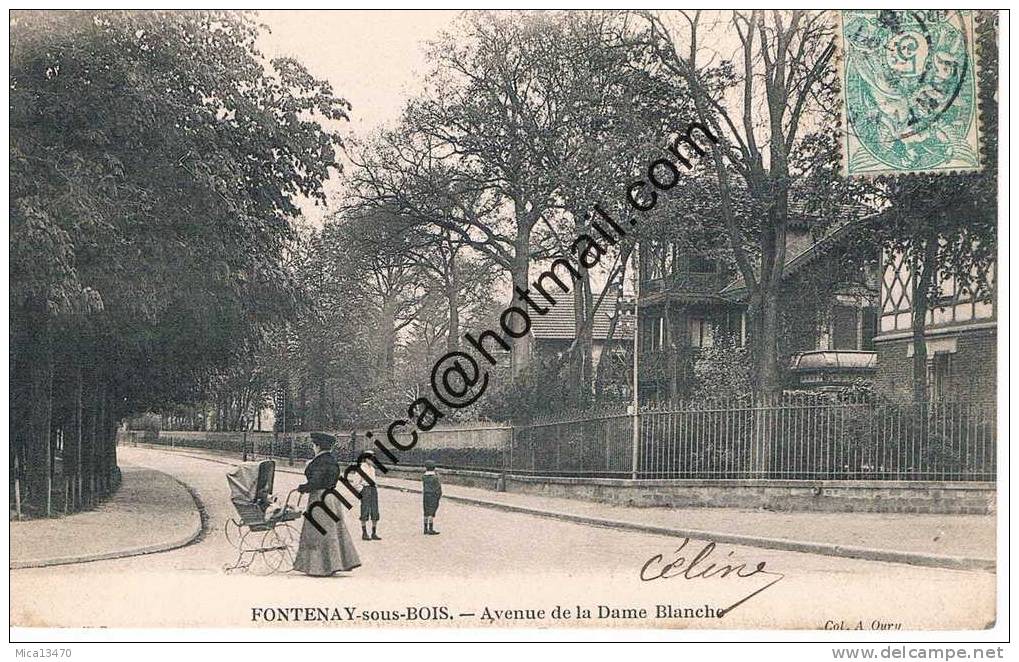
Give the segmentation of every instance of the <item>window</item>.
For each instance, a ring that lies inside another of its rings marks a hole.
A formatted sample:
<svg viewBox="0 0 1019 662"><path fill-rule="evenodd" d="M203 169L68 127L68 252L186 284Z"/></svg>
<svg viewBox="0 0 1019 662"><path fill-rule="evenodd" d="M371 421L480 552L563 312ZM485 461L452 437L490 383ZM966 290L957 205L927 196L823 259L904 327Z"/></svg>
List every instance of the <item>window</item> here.
<svg viewBox="0 0 1019 662"><path fill-rule="evenodd" d="M853 350L858 349L857 338L858 309L852 307L835 305L833 310L832 321L831 349L838 350Z"/></svg>
<svg viewBox="0 0 1019 662"><path fill-rule="evenodd" d="M874 338L877 332L877 310L873 307L867 307L862 310L862 350L875 351Z"/></svg>
<svg viewBox="0 0 1019 662"><path fill-rule="evenodd" d="M689 320L690 345L695 348L709 348L713 346L713 329L709 321L703 318L692 317Z"/></svg>
<svg viewBox="0 0 1019 662"><path fill-rule="evenodd" d="M735 347L743 347L745 339L745 311L728 309L723 319L719 320L719 324L712 328L713 333L725 338L727 342L731 342Z"/></svg>
<svg viewBox="0 0 1019 662"><path fill-rule="evenodd" d="M928 388L929 396L932 401L938 401L943 399L949 394L949 384L951 377L951 353L945 352L936 352L928 361Z"/></svg>
<svg viewBox="0 0 1019 662"><path fill-rule="evenodd" d="M666 318L663 316L657 316L646 319L641 328L641 351L656 351L662 349L666 343L667 335Z"/></svg>
<svg viewBox="0 0 1019 662"><path fill-rule="evenodd" d="M876 309L870 306L862 308L842 305L836 305L832 307L830 325L820 330L818 347L822 349L841 350L859 350L874 351L873 339L877 331L877 318Z"/></svg>

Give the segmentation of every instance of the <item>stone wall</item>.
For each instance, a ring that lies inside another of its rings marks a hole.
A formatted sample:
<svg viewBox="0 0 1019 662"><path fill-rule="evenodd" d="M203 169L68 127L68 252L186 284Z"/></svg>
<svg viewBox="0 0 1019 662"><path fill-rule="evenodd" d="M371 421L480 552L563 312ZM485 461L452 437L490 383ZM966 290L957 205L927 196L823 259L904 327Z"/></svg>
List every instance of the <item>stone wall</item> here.
<svg viewBox="0 0 1019 662"><path fill-rule="evenodd" d="M724 480L640 480L584 478L556 478L539 476L503 475L493 472L468 472L453 470L439 470L445 483L495 490L562 498L571 498L626 506L687 508L694 507L721 507L783 511L932 513L990 514L996 509L996 484L988 482L874 481ZM421 469L402 467L390 471L389 475L396 478L419 479Z"/></svg>

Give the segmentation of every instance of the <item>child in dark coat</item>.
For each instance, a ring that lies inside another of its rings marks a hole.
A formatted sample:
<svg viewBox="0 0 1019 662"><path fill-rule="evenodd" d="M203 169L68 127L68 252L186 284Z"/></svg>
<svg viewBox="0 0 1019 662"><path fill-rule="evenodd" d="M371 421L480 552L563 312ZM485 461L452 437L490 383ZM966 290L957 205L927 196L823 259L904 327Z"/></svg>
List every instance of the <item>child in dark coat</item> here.
<svg viewBox="0 0 1019 662"><path fill-rule="evenodd" d="M424 535L437 535L440 533L434 529L434 517L437 511L442 493L441 483L435 469L435 463L429 460L425 464L425 471L423 475L423 491Z"/></svg>

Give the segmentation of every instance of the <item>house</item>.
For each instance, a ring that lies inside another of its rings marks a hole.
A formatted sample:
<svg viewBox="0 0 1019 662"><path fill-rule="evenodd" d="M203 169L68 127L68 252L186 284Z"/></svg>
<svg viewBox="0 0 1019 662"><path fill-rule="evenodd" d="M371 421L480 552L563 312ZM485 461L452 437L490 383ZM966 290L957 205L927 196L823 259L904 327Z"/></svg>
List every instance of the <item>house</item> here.
<svg viewBox="0 0 1019 662"><path fill-rule="evenodd" d="M876 376L878 363L874 343L877 327L879 283L879 263L873 245L857 242L859 221L841 223L814 242L802 242L786 263L782 275L782 314L779 344L780 362L785 368L785 387L791 389L824 390L838 389L862 380L870 382ZM740 277L722 289L722 296L745 302L749 295Z"/></svg>
<svg viewBox="0 0 1019 662"><path fill-rule="evenodd" d="M873 342L876 331L879 276L875 249L855 244L852 223L842 223L815 241L806 222L790 223L786 246L788 258L782 276L782 313L779 351L786 389L831 389L876 376L877 360ZM692 364L702 349L723 343L739 348L746 343L749 293L743 280L724 261L683 250L674 241L647 241L641 247L639 314L640 390L642 400L661 400L690 397L694 391Z"/></svg>
<svg viewBox="0 0 1019 662"><path fill-rule="evenodd" d="M610 292L602 300L595 310L592 331L592 361L597 365L606 349L620 353L628 352L632 343L633 333L632 324L628 324L623 312L626 307L626 299L621 299ZM533 339L533 351L545 354L558 354L566 352L574 342L576 335L576 320L573 296L564 296L557 300L556 305L549 307L548 313L533 317L530 332ZM613 317L617 310L619 311L615 326L613 326Z"/></svg>
<svg viewBox="0 0 1019 662"><path fill-rule="evenodd" d="M924 334L926 348L929 397L933 400L951 398L962 401L994 401L996 396L997 301L994 264L986 275L987 287L975 293L972 285L956 283L952 277L940 283L939 296L927 313ZM884 392L904 400L911 397L913 370L912 314L913 284L911 269L902 252L884 251L882 255L883 270L880 293L880 321L874 341L878 364L877 386Z"/></svg>
<svg viewBox="0 0 1019 662"><path fill-rule="evenodd" d="M732 272L720 261L683 249L679 243L666 240L647 240L641 243L639 256L638 339L639 366L638 387L641 401L658 401L686 397L692 387L692 360L697 352L718 342L730 342L742 346L746 336L745 306L722 297L721 291L732 279Z"/></svg>

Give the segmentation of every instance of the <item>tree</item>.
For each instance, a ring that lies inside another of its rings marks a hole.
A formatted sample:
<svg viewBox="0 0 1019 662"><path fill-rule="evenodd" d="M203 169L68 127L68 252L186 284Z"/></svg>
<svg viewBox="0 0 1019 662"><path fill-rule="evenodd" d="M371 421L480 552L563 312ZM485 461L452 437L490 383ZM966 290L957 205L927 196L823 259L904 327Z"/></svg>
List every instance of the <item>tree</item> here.
<svg viewBox="0 0 1019 662"><path fill-rule="evenodd" d="M555 240L545 252L554 255L569 255L578 236L598 237L594 222L606 223L593 209L596 205L627 227L640 216L638 228L607 248L595 274L579 263L580 275L573 290L574 340L566 352L567 368L565 386L579 403L588 403L597 393L601 366L594 363L592 336L596 314L606 300L615 306L637 238L649 225L676 212L676 204L665 203L654 214L639 214L618 195L610 195L632 179L632 173L645 169L649 156L662 148L662 144L689 108L685 86L650 75L648 55L629 46L623 38L630 16L616 12L579 12L561 16L559 39L544 52L544 66L562 81L556 101L566 120L555 134L533 137L543 145L550 170L556 178L559 216L548 239ZM616 331L619 311L614 309L611 330ZM605 342L612 343L612 333Z"/></svg>
<svg viewBox="0 0 1019 662"><path fill-rule="evenodd" d="M444 37L430 52L436 62L428 91L408 107L402 126L354 149L353 185L361 204L388 205L427 226L448 232L453 239L480 252L509 275L514 293L528 290L531 262L569 254L578 235L592 233L592 204L599 203L625 222L635 211L619 199L601 200L607 192L618 188L687 104L674 85L651 77L640 66L647 57L621 44L618 35L627 16L608 12L540 12L512 18L483 13L465 19L466 34ZM612 249L599 291L592 290L592 274L584 267L573 288L576 341L566 354L573 375L565 382L590 396L594 385L591 335L596 307L618 287L634 244L631 236ZM514 374L518 376L530 352L528 335L514 341Z"/></svg>
<svg viewBox="0 0 1019 662"><path fill-rule="evenodd" d="M336 168L337 122L346 118L347 104L290 58L267 62L255 45L260 28L246 15L229 12L79 12L16 12L11 21L11 185L10 224L12 336L12 442L27 479L30 507L49 513L53 438L73 439L62 470L70 509L89 504L113 488L117 476L114 437L116 421L131 413L203 401L215 375L224 373L244 347L294 311L299 301L284 259L297 240L290 222L299 212L296 197L323 199L321 184Z"/></svg>
<svg viewBox="0 0 1019 662"><path fill-rule="evenodd" d="M719 211L734 262L750 293L750 330L756 370L756 393L771 398L781 391L777 343L780 315L780 283L786 260L786 246L791 200L795 181L810 174L796 156L810 136L810 128L833 124L834 104L824 104L825 92L835 89L831 16L821 12L756 11L731 13L721 23L738 37L732 85L719 84L719 70L704 62L704 40L712 40L702 12L677 12L682 29L672 27L662 15L641 11L647 30L636 40L650 48L666 74L686 81L692 94L698 120L720 140L711 153Z"/></svg>
<svg viewBox="0 0 1019 662"><path fill-rule="evenodd" d="M588 61L599 36L577 27L587 19L549 12L512 16L483 12L464 17L460 33L444 35L429 52L435 63L427 92L408 107L402 129L385 136L383 148L360 154L353 160L361 166L354 175L364 198L386 201L405 213L452 231L462 242L476 248L508 272L514 292L528 289L531 262L561 248L556 239L556 228L565 208L563 184L576 158L588 156L579 143L594 144L597 138L583 133L594 118L583 113L591 111L600 60ZM529 334L513 340L513 373L518 374L530 359Z"/></svg>
<svg viewBox="0 0 1019 662"><path fill-rule="evenodd" d="M313 305L292 326L292 334L285 345L288 359L280 363L280 375L286 375L298 403L295 415L309 426L317 428L363 424L390 416L423 378L426 385L431 365L440 347L449 345L449 328L458 328L460 318L471 323L486 300L492 275L467 256L464 245L424 232L417 224L382 207L354 207L330 216L322 230L313 232L305 243L297 269L303 290Z"/></svg>
<svg viewBox="0 0 1019 662"><path fill-rule="evenodd" d="M400 227L397 237L404 253L444 290L448 311L447 348L456 348L460 342L462 295L479 286L488 289L496 281L494 269L505 268L512 262L507 243L472 226L487 227L482 220L495 217L499 202L488 192L475 186L470 172L464 174L451 155L440 152L433 141L404 126L395 130L382 132L348 150L355 167L350 177L353 202L348 207L355 214L385 213L398 220ZM379 250L388 251L390 247L380 246Z"/></svg>

